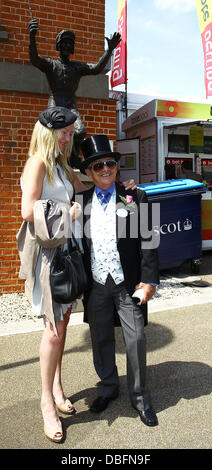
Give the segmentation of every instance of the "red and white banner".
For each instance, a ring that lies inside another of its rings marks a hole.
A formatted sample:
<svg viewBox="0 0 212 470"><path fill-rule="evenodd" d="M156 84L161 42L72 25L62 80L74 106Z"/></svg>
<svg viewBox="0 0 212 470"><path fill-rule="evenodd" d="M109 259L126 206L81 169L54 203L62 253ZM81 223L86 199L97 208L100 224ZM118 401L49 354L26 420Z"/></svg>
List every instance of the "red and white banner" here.
<svg viewBox="0 0 212 470"><path fill-rule="evenodd" d="M196 0L197 7L199 19L200 29L202 40L204 56L204 74L206 93L206 99L208 96L212 96L212 0Z"/></svg>
<svg viewBox="0 0 212 470"><path fill-rule="evenodd" d="M119 0L118 5L118 31L121 36L121 42L117 46L114 52L113 62L111 76L111 86L112 88L119 85L127 83L127 0Z"/></svg>

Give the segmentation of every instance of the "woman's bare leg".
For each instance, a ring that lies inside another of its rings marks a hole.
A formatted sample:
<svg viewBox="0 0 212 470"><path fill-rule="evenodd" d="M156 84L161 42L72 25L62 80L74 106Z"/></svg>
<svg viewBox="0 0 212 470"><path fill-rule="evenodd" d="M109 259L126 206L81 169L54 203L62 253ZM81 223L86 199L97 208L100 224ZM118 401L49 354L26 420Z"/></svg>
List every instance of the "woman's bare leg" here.
<svg viewBox="0 0 212 470"><path fill-rule="evenodd" d="M62 431L62 426L56 411L55 406L53 392L53 387L54 379L59 358L61 354L61 350L66 327L64 321L56 322L56 326L58 334L58 336L56 336L51 323L50 322L46 322L45 328L41 342L40 349L40 356L41 378L42 386L41 407L45 426L49 429L57 429Z"/></svg>
<svg viewBox="0 0 212 470"><path fill-rule="evenodd" d="M56 403L59 404L64 404L66 399L65 395L63 390L61 377L62 361L64 351L66 336L67 327L69 320L71 311L71 307L66 313L64 316L64 326L63 331L61 337L61 345L59 353L58 358L53 384L53 395Z"/></svg>

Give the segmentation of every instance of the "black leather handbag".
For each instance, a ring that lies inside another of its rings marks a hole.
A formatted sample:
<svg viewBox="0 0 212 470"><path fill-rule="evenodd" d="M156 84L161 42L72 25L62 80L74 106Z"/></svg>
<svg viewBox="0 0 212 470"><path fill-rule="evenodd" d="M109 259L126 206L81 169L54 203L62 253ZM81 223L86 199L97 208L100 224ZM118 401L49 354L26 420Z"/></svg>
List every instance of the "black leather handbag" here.
<svg viewBox="0 0 212 470"><path fill-rule="evenodd" d="M73 234L73 238L67 239L67 250L63 250L60 245L57 248L50 267L50 281L52 297L55 302L63 304L69 303L81 297L87 286L87 278L81 253L77 242Z"/></svg>

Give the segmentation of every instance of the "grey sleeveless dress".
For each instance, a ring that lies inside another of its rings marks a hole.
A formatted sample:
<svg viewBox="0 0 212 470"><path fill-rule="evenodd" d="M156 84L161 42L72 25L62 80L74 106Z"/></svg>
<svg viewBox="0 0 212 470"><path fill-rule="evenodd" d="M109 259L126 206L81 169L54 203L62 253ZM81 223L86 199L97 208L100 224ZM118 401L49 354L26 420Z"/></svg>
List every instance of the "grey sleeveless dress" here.
<svg viewBox="0 0 212 470"><path fill-rule="evenodd" d="M54 179L54 185L49 184L46 174L44 178L42 191L40 199L47 199L58 202L64 202L70 204L74 192L73 187L69 180L67 178L62 168L59 164L56 164L53 169ZM38 317L45 315L43 303L43 299L39 277L41 268L42 248L40 248L39 254L36 267L36 272L34 288L32 296L32 312L33 316ZM74 309L76 306L76 302L69 304L59 304L52 300L55 321L63 321L63 316L71 305ZM72 224L72 230L79 242L78 233L81 231L76 219Z"/></svg>

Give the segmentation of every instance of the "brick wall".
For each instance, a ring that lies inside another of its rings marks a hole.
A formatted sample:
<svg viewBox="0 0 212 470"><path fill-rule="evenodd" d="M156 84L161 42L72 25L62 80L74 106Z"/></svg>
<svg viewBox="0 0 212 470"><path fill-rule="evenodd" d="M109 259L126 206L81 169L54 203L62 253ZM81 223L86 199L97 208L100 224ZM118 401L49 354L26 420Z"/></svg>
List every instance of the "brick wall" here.
<svg viewBox="0 0 212 470"><path fill-rule="evenodd" d="M0 180L1 184L0 197L0 294L23 290L23 281L18 279L19 259L16 244L16 235L21 223L20 207L21 201L20 178L27 155L32 129L40 111L47 106L49 95L0 90ZM61 29L72 29L76 35L76 39L74 59L89 62L95 63L104 51L104 16L105 0L86 1L82 0L62 1L30 1L34 15L39 21L40 29L37 38L38 51L45 56L56 57L55 44L55 37ZM8 32L8 40L0 41L1 61L21 63L27 66L30 64L28 57L28 37L27 26L30 19L28 1L19 1L7 0L1 2L1 28ZM83 120L86 126L88 136L94 133L106 133L111 140L116 140L116 108L115 101L103 99L77 98L77 104Z"/></svg>
<svg viewBox="0 0 212 470"><path fill-rule="evenodd" d="M40 55L55 57L55 39L58 33L63 29L70 29L75 32L76 36L75 53L75 60L96 62L96 58L102 54L104 49L105 0L65 0L61 1L49 0L30 0L33 16L39 21L39 32L36 38ZM8 41L1 45L1 57L7 61L29 64L28 57L28 32L27 27L31 18L28 1L5 0L1 0L1 24L3 28L8 31L9 35Z"/></svg>

